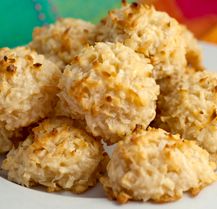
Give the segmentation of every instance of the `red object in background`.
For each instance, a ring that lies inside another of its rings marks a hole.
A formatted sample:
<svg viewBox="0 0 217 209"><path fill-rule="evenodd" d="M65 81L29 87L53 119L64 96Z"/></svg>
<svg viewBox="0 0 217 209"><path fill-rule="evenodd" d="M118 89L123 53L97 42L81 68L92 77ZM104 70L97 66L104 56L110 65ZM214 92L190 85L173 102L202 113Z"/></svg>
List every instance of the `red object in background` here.
<svg viewBox="0 0 217 209"><path fill-rule="evenodd" d="M180 23L184 24L194 33L197 38L207 41L215 43L217 43L217 0L140 0L140 2L151 4L154 4L157 10L166 11L169 15L177 19Z"/></svg>
<svg viewBox="0 0 217 209"><path fill-rule="evenodd" d="M208 15L217 15L217 0L176 0L177 4L182 11L184 16L187 18L193 18L202 17Z"/></svg>

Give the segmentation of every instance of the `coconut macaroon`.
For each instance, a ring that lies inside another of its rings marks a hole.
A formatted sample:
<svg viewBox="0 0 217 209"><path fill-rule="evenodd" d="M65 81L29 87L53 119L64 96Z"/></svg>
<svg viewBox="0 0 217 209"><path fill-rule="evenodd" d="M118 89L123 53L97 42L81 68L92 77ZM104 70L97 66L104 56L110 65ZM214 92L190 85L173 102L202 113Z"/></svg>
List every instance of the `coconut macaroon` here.
<svg viewBox="0 0 217 209"><path fill-rule="evenodd" d="M152 7L147 6L137 3L130 4L125 4L121 9L110 11L107 17L100 22L97 27L96 38L95 36L96 41L101 41L120 42L131 48L135 51L142 54L146 57L150 59L154 67L155 78L160 79L166 76L180 71L185 65L191 65L201 70L201 53L197 41L189 31L172 18L166 13L157 11Z"/></svg>
<svg viewBox="0 0 217 209"><path fill-rule="evenodd" d="M36 185L42 185L48 188L49 191L55 191L63 189L72 191L76 193L80 193L86 191L89 187L94 186L100 169L99 167L100 163L103 158L103 148L100 142L99 142L82 130L76 127L71 119L63 118L54 118L45 120L36 127L23 143L16 149L12 149L7 156L6 160L3 161L2 168L8 172L8 179L20 184L28 187Z"/></svg>
<svg viewBox="0 0 217 209"><path fill-rule="evenodd" d="M184 140L179 137L179 135L173 135L161 129L150 129L148 131L142 130L137 131L133 135L118 143L111 157L111 159L107 167L107 176L100 179L106 192L110 198L117 199L120 203L124 203L130 200L137 200L146 201L151 200L155 202L165 202L174 201L180 199L185 191L193 195L195 195L206 186L216 181L217 177L214 171L216 166L215 163L209 161L209 155L207 151L199 147L194 141Z"/></svg>
<svg viewBox="0 0 217 209"><path fill-rule="evenodd" d="M137 125L142 125L145 129L154 118L156 114L156 102L159 92L159 88L156 84L152 76L152 65L148 64L146 60L140 56L131 49L119 43L115 44L111 43L96 43L96 45L84 48L79 55L75 57L71 64L66 67L60 81L59 86L61 90L59 94L60 100L63 100L62 104L67 104L66 108L70 108L71 117L74 119L84 120L87 126L87 130L95 136L101 137L109 144L115 143L127 134L131 133L135 129Z"/></svg>
<svg viewBox="0 0 217 209"><path fill-rule="evenodd" d="M65 65L69 64L72 58L83 46L87 44L93 40L93 34L92 30L96 27L92 24L79 19L66 18L64 19L60 19L54 24L53 24L39 28L36 28L33 33L33 40L30 44L30 47L34 49L39 53L43 54L57 64L63 69Z"/></svg>
<svg viewBox="0 0 217 209"><path fill-rule="evenodd" d="M4 122L6 130L14 130L18 128L27 126L32 123L37 121L42 118L46 117L53 109L56 104L57 98L56 94L58 90L57 86L61 72L57 66L43 56L36 53L25 47L17 47L19 48L12 49L4 48L0 49L0 121Z"/></svg>
<svg viewBox="0 0 217 209"><path fill-rule="evenodd" d="M158 114L154 122L154 126L163 128L173 133L179 133L182 137L197 141L199 144L209 152L213 154L217 154L217 73L203 72L189 72L184 74L180 76L175 76L169 77L163 81L161 85L163 90L161 92L158 103Z"/></svg>

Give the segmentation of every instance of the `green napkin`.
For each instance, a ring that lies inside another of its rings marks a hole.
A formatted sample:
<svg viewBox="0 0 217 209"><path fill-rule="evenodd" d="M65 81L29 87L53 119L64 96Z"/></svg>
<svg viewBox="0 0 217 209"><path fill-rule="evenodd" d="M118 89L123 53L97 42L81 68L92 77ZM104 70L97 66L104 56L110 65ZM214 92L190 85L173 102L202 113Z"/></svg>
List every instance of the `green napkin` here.
<svg viewBox="0 0 217 209"><path fill-rule="evenodd" d="M55 19L55 15L52 11L51 6L48 1L40 0L35 1L29 0L2 0L0 6L0 47L14 47L20 45L26 44L31 41L31 37L32 31L35 26L40 26L44 24L53 22Z"/></svg>
<svg viewBox="0 0 217 209"><path fill-rule="evenodd" d="M2 0L0 6L0 47L14 47L20 45L24 45L31 41L32 31L35 26L40 26L54 22L58 17L70 17L81 18L94 23L98 22L100 18L106 15L107 11L112 8L121 6L120 5L121 0Z"/></svg>

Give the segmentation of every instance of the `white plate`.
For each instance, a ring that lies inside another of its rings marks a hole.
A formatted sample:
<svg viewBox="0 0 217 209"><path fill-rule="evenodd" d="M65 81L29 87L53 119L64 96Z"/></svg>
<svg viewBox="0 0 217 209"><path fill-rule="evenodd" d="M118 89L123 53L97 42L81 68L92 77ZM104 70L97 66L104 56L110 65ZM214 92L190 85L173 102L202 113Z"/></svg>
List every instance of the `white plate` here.
<svg viewBox="0 0 217 209"><path fill-rule="evenodd" d="M39 188L36 190L23 187L11 182L7 181L0 170L0 209L10 209L14 208L19 209L71 209L79 209L79 207L82 209L91 209L89 208L99 209L103 208L110 209L118 208L131 209L129 208L138 209L169 209L173 208L180 209L204 209L208 208L212 209L217 207L216 205L217 193L217 183L210 186L206 188L197 196L193 198L189 197L186 194L183 199L173 203L162 204L146 203L131 202L122 206L119 205L112 201L106 199L103 191L100 185L94 188L82 195L75 195L71 193L67 192L59 193L48 193ZM217 47L213 45L202 43L204 54L205 66L209 69L213 71L217 71Z"/></svg>

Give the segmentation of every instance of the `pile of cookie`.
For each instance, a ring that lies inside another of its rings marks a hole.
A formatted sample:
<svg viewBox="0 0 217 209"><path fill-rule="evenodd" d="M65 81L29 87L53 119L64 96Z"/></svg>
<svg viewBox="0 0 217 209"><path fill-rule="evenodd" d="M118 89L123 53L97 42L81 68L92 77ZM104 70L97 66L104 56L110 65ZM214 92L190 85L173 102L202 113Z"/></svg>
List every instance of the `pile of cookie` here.
<svg viewBox="0 0 217 209"><path fill-rule="evenodd" d="M217 138L217 75L204 70L201 52L198 42L189 31L166 13L157 11L152 7L138 3L127 4L124 0L122 8L110 11L107 16L96 25L81 20L69 18L60 19L54 24L34 29L32 42L27 45L11 49L7 48L0 49L0 151L5 157L1 167L7 173L8 179L27 187L39 185L45 186L50 192L64 190L81 193L96 185L99 180L108 196L123 204L129 200L164 202L173 201L181 198L186 191L195 196L201 189L217 180L216 170ZM104 149L103 142L108 146L116 144L110 158Z"/></svg>

